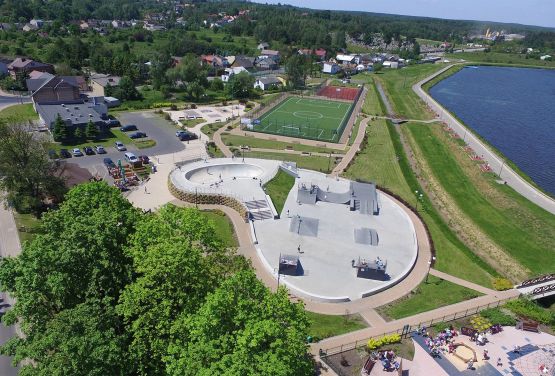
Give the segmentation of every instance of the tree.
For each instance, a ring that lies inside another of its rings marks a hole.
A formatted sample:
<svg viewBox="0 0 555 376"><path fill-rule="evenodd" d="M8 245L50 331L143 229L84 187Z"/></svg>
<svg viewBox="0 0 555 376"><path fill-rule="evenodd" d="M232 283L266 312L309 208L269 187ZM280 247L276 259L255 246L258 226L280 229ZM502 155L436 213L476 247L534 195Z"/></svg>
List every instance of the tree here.
<svg viewBox="0 0 555 376"><path fill-rule="evenodd" d="M293 55L288 59L285 67L288 79L288 83L291 87L296 88L301 88L305 87L306 80L308 73L311 68L311 64L310 59L305 56L301 55Z"/></svg>
<svg viewBox="0 0 555 376"><path fill-rule="evenodd" d="M88 139L95 140L98 135L98 129L96 125L91 121L93 120L89 120L89 121L87 124L85 132Z"/></svg>
<svg viewBox="0 0 555 376"><path fill-rule="evenodd" d="M224 281L222 285L209 295L195 315L182 314L176 322L173 329L174 336L168 350L167 370L169 375L213 375L218 374L295 376L312 375L314 371L311 359L307 354L306 338L309 323L302 305L288 301L287 289L280 288L277 293L271 293L256 277L253 270L240 272Z"/></svg>
<svg viewBox="0 0 555 376"><path fill-rule="evenodd" d="M58 113L55 120L53 128L53 135L54 141L60 142L61 141L67 140L68 136L68 131L67 127L60 114Z"/></svg>
<svg viewBox="0 0 555 376"><path fill-rule="evenodd" d="M249 98L252 94L255 80L249 73L245 72L241 72L241 73L233 75L229 80L226 88L228 93L232 99L240 98L239 99Z"/></svg>
<svg viewBox="0 0 555 376"><path fill-rule="evenodd" d="M373 72L376 73L380 72L383 68L383 64L381 63L374 63L373 66Z"/></svg>
<svg viewBox="0 0 555 376"><path fill-rule="evenodd" d="M77 126L76 125L74 133L74 137L80 140L84 138L86 134L84 130L81 127Z"/></svg>
<svg viewBox="0 0 555 376"><path fill-rule="evenodd" d="M137 90L131 78L127 76L123 76L121 79L117 88L117 94L121 100L134 100L142 98L140 94Z"/></svg>
<svg viewBox="0 0 555 376"><path fill-rule="evenodd" d="M224 85L223 81L219 78L214 78L216 79L212 80L210 86L211 90L216 91L220 91L224 89Z"/></svg>
<svg viewBox="0 0 555 376"><path fill-rule="evenodd" d="M200 97L205 93L205 89L198 81L194 81L188 85L187 89L189 93L189 95L195 99L195 101L199 101Z"/></svg>
<svg viewBox="0 0 555 376"><path fill-rule="evenodd" d="M48 140L37 136L33 133L28 131L25 126L0 124L0 190L7 192L7 200L18 212L33 212L38 215L44 209L43 201L47 196L56 201L61 200L65 191L65 185L63 179L59 177L59 169L55 162L48 158L47 153L49 146Z"/></svg>

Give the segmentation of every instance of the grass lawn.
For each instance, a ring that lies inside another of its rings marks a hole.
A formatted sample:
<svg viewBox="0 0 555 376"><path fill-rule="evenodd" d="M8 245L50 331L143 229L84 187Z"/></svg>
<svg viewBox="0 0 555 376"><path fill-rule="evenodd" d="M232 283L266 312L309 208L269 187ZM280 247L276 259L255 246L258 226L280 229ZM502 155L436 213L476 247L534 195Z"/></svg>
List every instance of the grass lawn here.
<svg viewBox="0 0 555 376"><path fill-rule="evenodd" d="M348 145L352 145L354 142L358 133L358 131L360 124L363 118L359 116L355 121L355 123L352 128L351 133L351 134L348 141Z"/></svg>
<svg viewBox="0 0 555 376"><path fill-rule="evenodd" d="M483 295L480 293L430 275L428 279L428 283L423 282L408 296L381 307L377 309L378 313L387 320L393 320L406 317L456 303L474 298Z"/></svg>
<svg viewBox="0 0 555 376"><path fill-rule="evenodd" d="M181 125L184 127L190 128L194 127L199 124L205 122L206 120L202 118L198 119L192 119L180 120Z"/></svg>
<svg viewBox="0 0 555 376"><path fill-rule="evenodd" d="M475 163L469 159L456 143L445 134L439 125L423 126L416 124L408 124L407 128L421 152L433 175L462 211L484 232L507 253L531 271L531 275L552 272L555 268L555 249L553 245L555 238L555 216L538 207L507 186L498 184L493 174L482 174Z"/></svg>
<svg viewBox="0 0 555 376"><path fill-rule="evenodd" d="M18 231L19 239L22 244L27 241L31 241L36 235L40 233L39 224L40 226L40 220L31 214L21 214L14 211L14 217Z"/></svg>
<svg viewBox="0 0 555 376"><path fill-rule="evenodd" d="M311 325L308 331L309 335L313 337L314 341L318 341L330 337L346 333L365 328L367 325L360 315L357 314L353 315L343 315L339 316L335 315L326 315L306 311L307 315L311 323Z"/></svg>
<svg viewBox="0 0 555 376"><path fill-rule="evenodd" d="M253 158L270 159L297 163L297 167L328 173L332 171L335 165L335 157L330 158L318 156L308 156L291 154L252 151L244 153L244 157Z"/></svg>
<svg viewBox="0 0 555 376"><path fill-rule="evenodd" d="M222 139L225 144L229 146L233 146L237 147L242 146L249 146L252 148L258 148L282 150L290 148L289 150L308 152L333 153L338 153L338 150L331 149L320 147L309 146L296 143L290 143L278 141L261 139L253 137L235 135L223 132L222 135Z"/></svg>
<svg viewBox="0 0 555 376"><path fill-rule="evenodd" d="M265 105L276 99L281 93L273 93L271 94L266 94L264 95L260 98L255 101L261 104L261 105Z"/></svg>
<svg viewBox="0 0 555 376"><path fill-rule="evenodd" d="M280 103L268 112L261 116L259 124L255 124L254 130L259 132L317 140L336 142L340 139L342 131L351 107L353 103L348 103L335 101L310 98L289 97Z"/></svg>
<svg viewBox="0 0 555 376"><path fill-rule="evenodd" d="M235 235L234 229L232 223L224 213L218 210L213 211L202 211L201 214L214 223L216 231L215 232L215 236L222 241L224 245L228 248L235 248L239 246L238 241Z"/></svg>
<svg viewBox="0 0 555 376"><path fill-rule="evenodd" d="M295 181L294 177L285 172L280 169L275 177L267 183L264 187L265 191L271 198L278 213L279 213L283 210L284 204L291 189L294 185Z"/></svg>
<svg viewBox="0 0 555 376"><path fill-rule="evenodd" d="M222 123L213 123L205 125L201 128L201 132L208 136L211 140L213 135L219 128L220 128L224 126L224 124Z"/></svg>
<svg viewBox="0 0 555 376"><path fill-rule="evenodd" d="M4 120L8 122L15 123L26 123L30 121L38 121L39 117L37 113L33 110L33 105L29 103L30 104L23 104L11 106L4 109L0 111L0 120Z"/></svg>
<svg viewBox="0 0 555 376"><path fill-rule="evenodd" d="M385 90L396 114L403 116L409 119L417 119L426 120L435 118L432 112L426 111L424 103L421 100L412 90L412 85L436 72L444 67L444 64L422 64L418 65L411 65L401 69L384 69L382 74L371 75L381 83Z"/></svg>
<svg viewBox="0 0 555 376"><path fill-rule="evenodd" d="M351 179L362 179L368 181L373 181L395 193L414 205L415 198L414 191L421 189L404 153L399 136L391 123L381 119L370 122L367 130L368 140L366 145L360 152L344 175ZM483 262L467 247L460 241L438 214L426 197L424 203L419 206L419 210L430 231L436 250L437 259L435 266L439 270L470 281L486 286L491 287L493 269ZM374 113L383 111L381 102L375 90L370 90L365 100L373 104L371 110Z"/></svg>

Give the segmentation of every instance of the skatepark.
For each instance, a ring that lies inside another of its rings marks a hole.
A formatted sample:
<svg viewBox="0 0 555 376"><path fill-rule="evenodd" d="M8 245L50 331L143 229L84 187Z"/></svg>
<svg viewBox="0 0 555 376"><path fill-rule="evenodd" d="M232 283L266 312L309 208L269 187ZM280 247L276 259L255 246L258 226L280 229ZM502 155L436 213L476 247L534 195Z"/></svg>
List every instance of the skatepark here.
<svg viewBox="0 0 555 376"><path fill-rule="evenodd" d="M264 267L282 284L286 285L295 294L315 301L328 302L344 302L356 300L374 294L394 285L410 273L417 259L418 247L414 226L406 212L390 198L375 188L374 184L357 182L304 169L298 169L293 165L271 160L230 158L197 160L182 165L170 173L170 185L174 187L173 192L186 192L187 200L223 200L239 212L249 224L251 229L251 238ZM288 195L281 213L277 212L271 198L264 190L264 186L281 170L295 177L295 181Z"/></svg>

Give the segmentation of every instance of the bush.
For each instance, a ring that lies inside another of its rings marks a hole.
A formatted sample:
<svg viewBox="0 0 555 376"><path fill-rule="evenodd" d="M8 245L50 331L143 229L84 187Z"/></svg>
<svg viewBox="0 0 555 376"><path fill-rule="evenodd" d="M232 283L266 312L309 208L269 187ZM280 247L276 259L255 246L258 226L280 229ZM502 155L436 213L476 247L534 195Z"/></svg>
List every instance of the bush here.
<svg viewBox="0 0 555 376"><path fill-rule="evenodd" d="M172 104L170 107L171 110L173 111L177 111L178 109L177 105L176 104Z"/></svg>
<svg viewBox="0 0 555 376"><path fill-rule="evenodd" d="M367 346L368 350L374 350L383 346L401 342L401 336L398 334L394 334L390 335L386 335L378 338L372 338L368 341Z"/></svg>
<svg viewBox="0 0 555 376"><path fill-rule="evenodd" d="M508 290L513 288L513 284L508 280L507 279L498 277L494 279L492 284L495 290L501 291Z"/></svg>
<svg viewBox="0 0 555 376"><path fill-rule="evenodd" d="M479 315L487 319L494 324L498 324L504 326L514 326L516 323L516 319L513 317L504 313L498 308L492 308L490 309L482 310Z"/></svg>
<svg viewBox="0 0 555 376"><path fill-rule="evenodd" d="M159 102L157 103L153 103L152 106L154 108L172 107L172 103L170 102Z"/></svg>
<svg viewBox="0 0 555 376"><path fill-rule="evenodd" d="M554 326L555 324L555 312L551 312L541 307L536 303L532 301L522 298L513 300L506 303L504 306L520 317L534 320L544 324Z"/></svg>
<svg viewBox="0 0 555 376"><path fill-rule="evenodd" d="M488 330L492 325L492 324L487 318L480 316L473 316L470 320L470 321L472 328L479 332L484 332Z"/></svg>

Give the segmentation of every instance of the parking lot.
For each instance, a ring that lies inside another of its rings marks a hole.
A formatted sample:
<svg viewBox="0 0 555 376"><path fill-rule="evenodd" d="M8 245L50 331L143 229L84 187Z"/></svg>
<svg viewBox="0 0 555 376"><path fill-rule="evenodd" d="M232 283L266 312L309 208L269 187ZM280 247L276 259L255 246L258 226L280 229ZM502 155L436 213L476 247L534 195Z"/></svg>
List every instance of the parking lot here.
<svg viewBox="0 0 555 376"><path fill-rule="evenodd" d="M122 126L132 124L136 125L139 131L146 133L148 138L156 141L156 145L150 148L138 149L132 144L126 142L127 151L131 152L138 156L143 155L151 156L176 153L185 149L186 143L182 142L175 136L176 128L172 123L167 121L160 116L152 112L132 112L130 113L115 114ZM106 148L107 154L86 155L81 157L74 157L67 159L67 162L74 163L89 170L93 176L97 176L105 178L109 175L103 163L103 158L111 158L116 164L119 159L123 160L123 156L124 152L117 151L113 145ZM71 147L67 148L71 151Z"/></svg>

